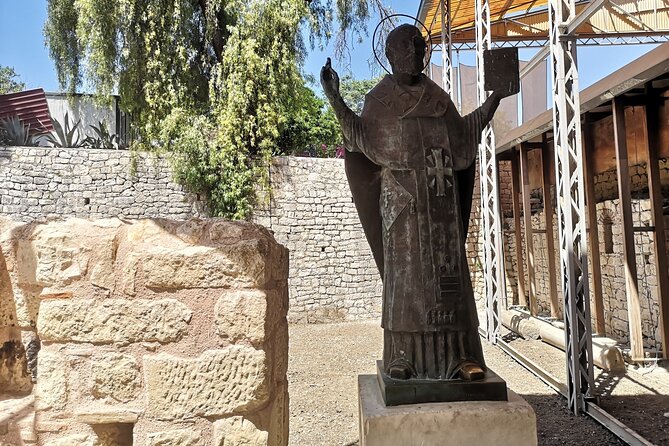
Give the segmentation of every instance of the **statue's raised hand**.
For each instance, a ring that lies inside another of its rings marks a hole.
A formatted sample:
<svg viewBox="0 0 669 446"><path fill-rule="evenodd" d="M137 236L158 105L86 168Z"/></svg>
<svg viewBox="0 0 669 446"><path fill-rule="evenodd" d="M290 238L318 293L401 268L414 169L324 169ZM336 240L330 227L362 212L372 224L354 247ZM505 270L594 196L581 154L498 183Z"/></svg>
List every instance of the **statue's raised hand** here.
<svg viewBox="0 0 669 446"><path fill-rule="evenodd" d="M339 93L339 77L336 71L332 68L331 63L331 59L328 57L326 63L321 70L321 83L325 92L326 96L330 99L338 98L340 94Z"/></svg>

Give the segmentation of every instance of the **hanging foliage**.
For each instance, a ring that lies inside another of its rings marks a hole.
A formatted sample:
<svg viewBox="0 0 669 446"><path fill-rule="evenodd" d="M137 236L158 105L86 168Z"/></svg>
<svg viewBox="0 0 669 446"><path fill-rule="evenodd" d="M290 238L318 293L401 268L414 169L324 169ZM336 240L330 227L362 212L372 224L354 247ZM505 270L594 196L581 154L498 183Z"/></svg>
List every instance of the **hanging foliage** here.
<svg viewBox="0 0 669 446"><path fill-rule="evenodd" d="M72 93L85 86L104 96L114 93L121 95L121 107L131 115L138 138L135 148L172 152L177 177L195 190L209 194L212 214L237 219L246 217L253 206L257 188L266 185L266 165L281 138L301 111L300 93L305 86L300 70L308 42L312 45L321 44L331 37L333 18L338 17L341 27L336 30L342 45L347 42L349 33L360 36L366 32L365 23L374 8L385 8L379 0L263 0L49 0L45 37L62 86Z"/></svg>

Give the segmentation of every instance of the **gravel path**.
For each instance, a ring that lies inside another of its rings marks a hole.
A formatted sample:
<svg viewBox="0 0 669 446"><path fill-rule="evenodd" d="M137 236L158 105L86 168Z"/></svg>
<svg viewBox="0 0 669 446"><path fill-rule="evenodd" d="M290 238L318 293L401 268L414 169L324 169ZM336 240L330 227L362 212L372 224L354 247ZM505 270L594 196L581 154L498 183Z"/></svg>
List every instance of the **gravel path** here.
<svg viewBox="0 0 669 446"><path fill-rule="evenodd" d="M290 446L356 446L358 438L357 374L375 374L375 360L381 357L382 333L378 321L320 325L291 325L290 330L289 390L290 394ZM558 445L591 446L624 444L593 420L586 416L577 417L569 414L566 407L566 401L501 351L484 343L484 352L488 365L505 380L510 388L522 396L534 407L537 417L539 444L549 446Z"/></svg>
<svg viewBox="0 0 669 446"><path fill-rule="evenodd" d="M658 445L669 445L669 418L663 414L669 413L669 373L661 367L640 368L635 370L628 368L627 375L616 375L595 367L595 388L600 398L599 405L605 410L648 440ZM543 368L564 384L566 381L566 366L564 352L539 340L526 340L517 338L510 341L510 345Z"/></svg>

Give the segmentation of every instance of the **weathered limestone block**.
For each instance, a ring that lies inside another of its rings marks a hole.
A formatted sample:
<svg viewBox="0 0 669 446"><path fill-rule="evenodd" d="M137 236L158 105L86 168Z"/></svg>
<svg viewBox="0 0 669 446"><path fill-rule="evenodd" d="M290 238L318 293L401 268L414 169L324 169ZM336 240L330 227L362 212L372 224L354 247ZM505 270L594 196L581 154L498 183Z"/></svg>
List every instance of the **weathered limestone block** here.
<svg viewBox="0 0 669 446"><path fill-rule="evenodd" d="M147 446L201 446L201 432L192 430L173 430L147 434Z"/></svg>
<svg viewBox="0 0 669 446"><path fill-rule="evenodd" d="M56 351L51 351L43 348L38 357L37 382L35 389L35 406L37 410L59 409L63 409L67 403L68 383L68 365L63 355Z"/></svg>
<svg viewBox="0 0 669 446"><path fill-rule="evenodd" d="M34 231L29 240L20 240L18 247L18 259L34 258L34 262L20 262L26 267L19 270L20 284L35 285L42 287L61 288L80 280L90 273L90 279L94 284L103 288L111 288L113 284L113 261L116 242L114 237L122 223L118 220L114 219L91 222L79 219L74 219L64 222L54 222L43 225L36 225Z"/></svg>
<svg viewBox="0 0 669 446"><path fill-rule="evenodd" d="M231 222L220 219L209 221L193 220L183 223L170 222L165 220L153 221L140 221L127 228L126 240L137 245L133 251L139 254L144 283L148 287L155 290L172 290L194 288L271 288L271 281L282 280L287 274L287 251L275 242L271 234L264 228L245 222ZM132 275L132 267L127 272Z"/></svg>
<svg viewBox="0 0 669 446"><path fill-rule="evenodd" d="M266 404L269 397L265 356L265 352L244 346L233 345L224 349L207 351L195 359L181 358L165 354L144 357L145 384L148 401L147 411L155 418L165 420L190 418L198 416L224 416L233 412L242 413L256 410Z"/></svg>
<svg viewBox="0 0 669 446"><path fill-rule="evenodd" d="M91 364L91 373L93 382L91 391L94 397L99 398L109 397L116 401L125 402L133 400L137 395L141 384L138 364L133 356L115 353L111 353L106 355L94 358Z"/></svg>
<svg viewBox="0 0 669 446"><path fill-rule="evenodd" d="M139 417L141 411L115 407L91 407L87 406L75 413L76 418L79 422L91 425L131 424L136 423Z"/></svg>
<svg viewBox="0 0 669 446"><path fill-rule="evenodd" d="M0 258L0 324L5 325L23 327L34 327L39 304L38 296L40 288L19 285L21 270L25 268L29 268L35 264L35 259L30 256L19 258L17 254L20 238L26 236L30 229L28 225L17 223L0 217L0 250L2 254Z"/></svg>
<svg viewBox="0 0 669 446"><path fill-rule="evenodd" d="M14 326L16 325L16 304L14 300L13 292L11 282L4 255L2 250L2 246L0 246L0 328ZM0 342L9 339L4 336L0 336Z"/></svg>
<svg viewBox="0 0 669 446"><path fill-rule="evenodd" d="M96 446L95 438L92 436L84 434L75 434L64 437L52 440L47 442L44 446L75 446L73 445L82 446Z"/></svg>
<svg viewBox="0 0 669 446"><path fill-rule="evenodd" d="M240 416L234 416L229 418L224 419L214 422L214 446L268 446L268 432L258 429L251 421L247 420Z"/></svg>
<svg viewBox="0 0 669 446"><path fill-rule="evenodd" d="M146 253L142 263L146 286L151 288L168 289L197 288L228 288L261 287L265 285L265 264L264 251L268 248L259 240L249 240L227 247L188 246L180 249L174 249L161 247L153 249Z"/></svg>
<svg viewBox="0 0 669 446"><path fill-rule="evenodd" d="M42 341L63 342L116 343L123 344L157 341L163 343L177 341L184 335L193 312L182 303L173 299L149 300L127 300L113 299L98 301L89 299L79 300L46 300L42 302L37 326Z"/></svg>
<svg viewBox="0 0 669 446"><path fill-rule="evenodd" d="M278 292L267 292L260 290L236 290L232 291L225 291L217 301L215 307L215 322L218 335L234 343L242 339L247 339L255 345L265 342L266 334L265 327L274 327L277 321L279 311L275 311L271 320L268 320L268 308L281 307L280 296Z"/></svg>

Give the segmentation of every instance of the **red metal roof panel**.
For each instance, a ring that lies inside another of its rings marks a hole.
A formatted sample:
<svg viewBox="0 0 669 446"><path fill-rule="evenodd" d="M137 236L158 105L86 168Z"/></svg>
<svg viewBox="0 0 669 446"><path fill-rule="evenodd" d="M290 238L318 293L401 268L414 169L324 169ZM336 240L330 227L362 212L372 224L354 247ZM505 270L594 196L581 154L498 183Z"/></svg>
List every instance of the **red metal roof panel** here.
<svg viewBox="0 0 669 446"><path fill-rule="evenodd" d="M21 92L0 95L0 119L5 119L16 115L22 123L29 126L30 133L37 134L49 132L53 130L51 119L45 92L41 89L26 90Z"/></svg>

